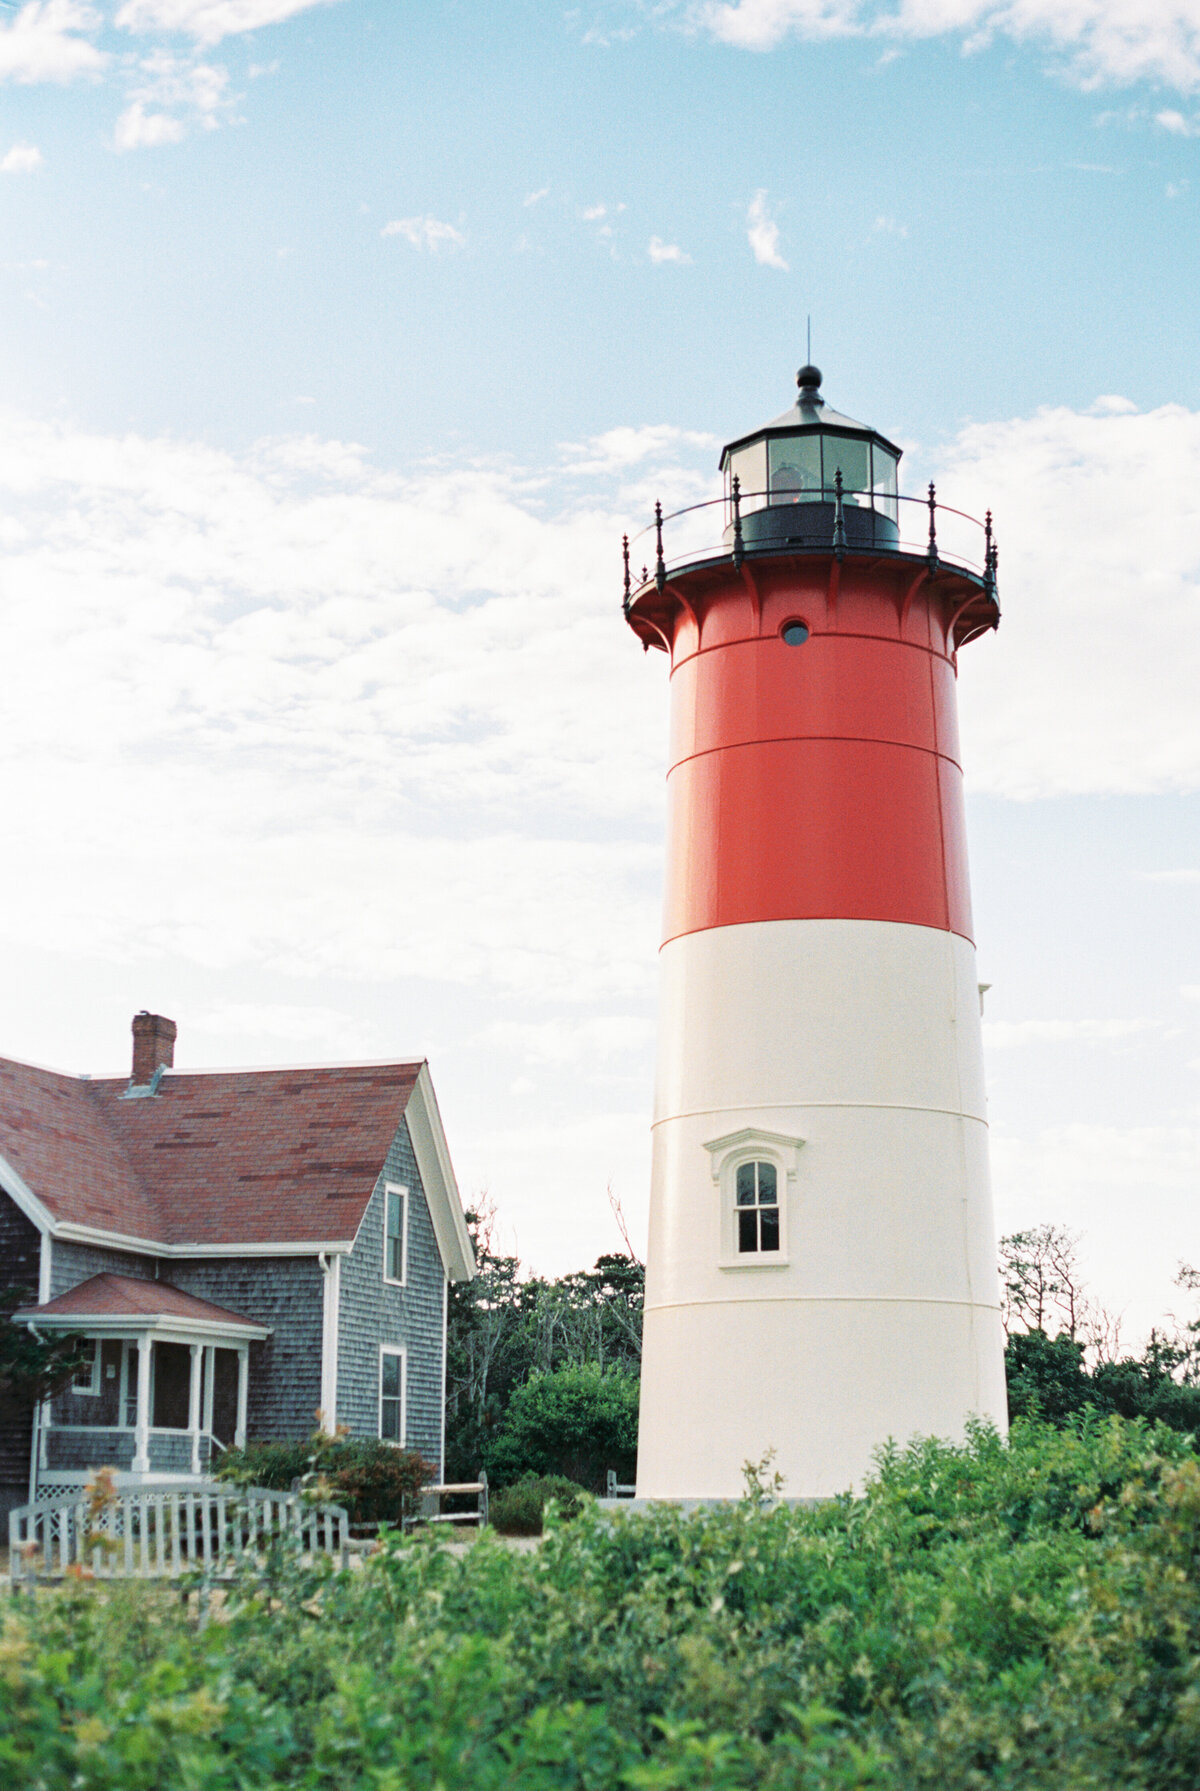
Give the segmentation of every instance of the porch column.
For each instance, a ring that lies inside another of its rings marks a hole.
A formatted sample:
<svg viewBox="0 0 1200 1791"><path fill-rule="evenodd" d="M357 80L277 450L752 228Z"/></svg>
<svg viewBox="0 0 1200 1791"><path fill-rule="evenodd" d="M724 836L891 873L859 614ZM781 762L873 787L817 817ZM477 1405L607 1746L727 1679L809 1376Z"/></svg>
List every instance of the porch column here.
<svg viewBox="0 0 1200 1791"><path fill-rule="evenodd" d="M245 1448L246 1436L248 1393L248 1345L243 1344L238 1349L238 1385L237 1416L235 1436L235 1447Z"/></svg>
<svg viewBox="0 0 1200 1791"><path fill-rule="evenodd" d="M214 1385L215 1363L215 1346L205 1346L204 1355L204 1393L202 1427L211 1439L213 1426Z"/></svg>
<svg viewBox="0 0 1200 1791"><path fill-rule="evenodd" d="M190 1346L190 1370L188 1426L191 1442L191 1473L198 1477L200 1470L201 1389L202 1345L193 1342Z"/></svg>
<svg viewBox="0 0 1200 1791"><path fill-rule="evenodd" d="M151 1357L151 1339L144 1335L138 1341L137 1405L135 1427L135 1451L131 1470L136 1473L149 1473L149 1456Z"/></svg>

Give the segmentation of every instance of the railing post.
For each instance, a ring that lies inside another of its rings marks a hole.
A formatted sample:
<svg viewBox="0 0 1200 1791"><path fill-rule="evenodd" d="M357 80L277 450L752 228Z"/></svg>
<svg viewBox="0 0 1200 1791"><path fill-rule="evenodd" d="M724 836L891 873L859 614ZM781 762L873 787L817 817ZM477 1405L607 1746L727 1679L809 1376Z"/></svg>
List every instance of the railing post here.
<svg viewBox="0 0 1200 1791"><path fill-rule="evenodd" d="M928 488L929 528L928 549L927 557L930 571L935 572L939 565L936 532L936 497L934 481L930 481Z"/></svg>
<svg viewBox="0 0 1200 1791"><path fill-rule="evenodd" d="M744 559L744 549L742 525L740 509L740 477L735 474L732 479L733 535L732 558L735 569L740 569Z"/></svg>
<svg viewBox="0 0 1200 1791"><path fill-rule="evenodd" d="M986 595L994 601L996 593L995 562L995 549L992 514L990 509L986 512L985 527L984 590Z"/></svg>
<svg viewBox="0 0 1200 1791"><path fill-rule="evenodd" d="M623 598L623 613L627 621L630 613L631 597L631 586L629 544L628 534L624 534L622 540L624 571Z"/></svg>
<svg viewBox="0 0 1200 1791"><path fill-rule="evenodd" d="M843 503L843 477L840 467L835 472L834 486L835 496L835 514L833 536L833 550L836 558L839 562L844 558L846 543Z"/></svg>
<svg viewBox="0 0 1200 1791"><path fill-rule="evenodd" d="M665 589L666 579L666 571L663 550L663 539L662 535L663 519L661 502L656 501L655 510L656 536L656 558L655 581L657 590L661 593Z"/></svg>

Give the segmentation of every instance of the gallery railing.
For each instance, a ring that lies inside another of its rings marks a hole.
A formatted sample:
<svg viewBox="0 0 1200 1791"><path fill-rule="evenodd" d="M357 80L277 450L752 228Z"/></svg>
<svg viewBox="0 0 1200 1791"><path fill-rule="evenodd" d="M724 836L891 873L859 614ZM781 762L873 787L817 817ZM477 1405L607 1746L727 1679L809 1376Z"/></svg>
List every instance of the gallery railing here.
<svg viewBox="0 0 1200 1791"><path fill-rule="evenodd" d="M623 537L623 610L627 617L635 597L651 583L661 592L672 574L707 564L731 563L735 569L756 556L797 550L830 553L840 561L848 553L883 553L923 559L932 573L943 567L960 572L977 581L985 598L997 601L997 548L990 509L982 523L967 513L938 502L933 481L924 497L846 489L839 473L828 490L742 492L735 476L728 496L690 505L666 515L656 502L654 520L636 535ZM654 562L643 564L639 578L635 570L638 543L653 538ZM713 510L725 514L721 540L713 544L708 526ZM921 518L917 531L901 533L900 515L906 520Z"/></svg>

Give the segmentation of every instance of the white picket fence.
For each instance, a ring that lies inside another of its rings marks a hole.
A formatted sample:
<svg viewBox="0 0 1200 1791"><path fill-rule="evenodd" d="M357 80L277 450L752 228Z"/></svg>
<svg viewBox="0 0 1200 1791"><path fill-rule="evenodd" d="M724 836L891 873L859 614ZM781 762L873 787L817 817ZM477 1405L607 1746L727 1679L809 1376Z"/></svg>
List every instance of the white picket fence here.
<svg viewBox="0 0 1200 1791"><path fill-rule="evenodd" d="M148 1484L121 1489L96 1509L81 1490L14 1509L9 1518L10 1575L14 1589L74 1572L98 1579L135 1578L176 1578L199 1569L216 1576L234 1571L242 1560L262 1556L275 1541L289 1539L307 1553L337 1555L345 1568L351 1551L347 1510L335 1504L309 1504L294 1494L259 1488L241 1489L219 1483L185 1486Z"/></svg>

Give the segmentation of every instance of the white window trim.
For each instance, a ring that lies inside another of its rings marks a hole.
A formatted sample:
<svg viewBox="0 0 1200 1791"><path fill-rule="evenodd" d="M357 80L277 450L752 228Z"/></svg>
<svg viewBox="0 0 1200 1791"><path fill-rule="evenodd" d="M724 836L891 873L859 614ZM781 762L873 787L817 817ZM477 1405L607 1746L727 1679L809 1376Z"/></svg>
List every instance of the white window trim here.
<svg viewBox="0 0 1200 1791"><path fill-rule="evenodd" d="M789 1267L789 1222L802 1138L774 1133L760 1128L750 1127L705 1143L710 1156L712 1179L719 1193L718 1236L718 1267L743 1272L769 1271ZM772 1163L777 1175L780 1245L778 1252L740 1253L737 1246L736 1178L739 1167L754 1160Z"/></svg>
<svg viewBox="0 0 1200 1791"><path fill-rule="evenodd" d="M73 1396L90 1397L99 1395L101 1390L101 1346L99 1337L91 1340L93 1347L93 1352L88 1383L83 1385L77 1378L72 1380L69 1391Z"/></svg>
<svg viewBox="0 0 1200 1791"><path fill-rule="evenodd" d="M380 1344L379 1349L377 1434L381 1440L387 1441L402 1449L407 1447L407 1350L404 1346ZM400 1363L400 1408L399 1439L385 1438L382 1427L383 1401L382 1372L385 1356L399 1357Z"/></svg>
<svg viewBox="0 0 1200 1791"><path fill-rule="evenodd" d="M405 1287L407 1283L409 1231L409 1189L402 1184L385 1183L382 1224L383 1228L383 1280L386 1285ZM388 1274L389 1240L387 1225L389 1199L390 1195L399 1195L401 1202L401 1278L397 1280Z"/></svg>

